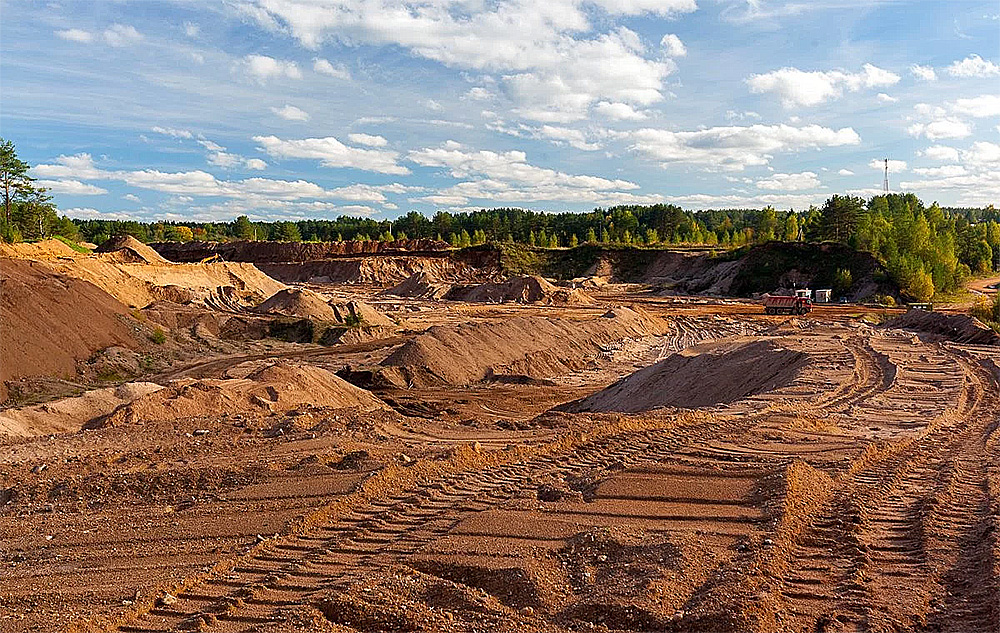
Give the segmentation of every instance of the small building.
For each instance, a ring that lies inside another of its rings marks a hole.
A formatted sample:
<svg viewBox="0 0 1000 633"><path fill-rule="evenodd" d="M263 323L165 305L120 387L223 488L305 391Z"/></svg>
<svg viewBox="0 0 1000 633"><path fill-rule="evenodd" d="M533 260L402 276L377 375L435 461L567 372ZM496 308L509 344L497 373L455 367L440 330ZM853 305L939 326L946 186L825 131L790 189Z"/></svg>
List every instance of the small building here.
<svg viewBox="0 0 1000 633"><path fill-rule="evenodd" d="M795 289L795 296L799 298L812 299L812 290L808 289Z"/></svg>
<svg viewBox="0 0 1000 633"><path fill-rule="evenodd" d="M826 303L830 302L831 298L832 290L830 289L817 289L815 292L815 302L820 303Z"/></svg>

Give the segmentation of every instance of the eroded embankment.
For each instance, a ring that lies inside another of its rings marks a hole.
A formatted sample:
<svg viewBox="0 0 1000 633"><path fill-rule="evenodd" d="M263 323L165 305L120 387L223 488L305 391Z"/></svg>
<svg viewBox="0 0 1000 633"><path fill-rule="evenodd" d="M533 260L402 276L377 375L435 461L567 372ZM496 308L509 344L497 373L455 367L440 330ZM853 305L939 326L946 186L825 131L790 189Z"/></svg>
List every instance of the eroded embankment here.
<svg viewBox="0 0 1000 633"><path fill-rule="evenodd" d="M161 255L174 262L197 262L216 255L227 261L255 263L304 262L346 255L373 255L389 253L411 253L446 251L450 247L446 242L429 239L408 239L389 242L373 241L303 242L240 241L226 242L215 242L193 241L184 243L176 242L162 242L149 244Z"/></svg>
<svg viewBox="0 0 1000 633"><path fill-rule="evenodd" d="M1000 345L1000 334L990 328L974 317L962 314L955 314L951 315L935 312L913 309L883 324L887 328L895 328L906 329L942 337L948 340L961 343L985 345Z"/></svg>
<svg viewBox="0 0 1000 633"><path fill-rule="evenodd" d="M562 410L574 412L624 412L635 413L665 407L694 408L728 403L789 384L809 362L809 354L782 347L769 340L760 340L750 343L708 344L672 355L665 359L636 372L595 394L563 406Z"/></svg>
<svg viewBox="0 0 1000 633"><path fill-rule="evenodd" d="M382 382L397 386L474 383L492 375L526 375L538 378L553 376L577 370L587 365L605 344L622 339L661 334L670 327L667 322L632 308L620 307L590 320L574 320L561 318L519 317L500 322L453 326L436 326L411 340L383 361L377 375Z"/></svg>

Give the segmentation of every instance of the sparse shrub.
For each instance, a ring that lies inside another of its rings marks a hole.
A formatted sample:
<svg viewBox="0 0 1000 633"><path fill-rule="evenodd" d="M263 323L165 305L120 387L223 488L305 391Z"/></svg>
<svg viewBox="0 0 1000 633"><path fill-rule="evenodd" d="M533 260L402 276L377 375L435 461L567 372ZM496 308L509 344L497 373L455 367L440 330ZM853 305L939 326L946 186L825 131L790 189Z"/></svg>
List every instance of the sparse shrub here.
<svg viewBox="0 0 1000 633"><path fill-rule="evenodd" d="M149 337L152 342L159 345L165 343L166 339L166 336L164 331L161 327L157 326Z"/></svg>
<svg viewBox="0 0 1000 633"><path fill-rule="evenodd" d="M872 296L872 302L878 305L888 307L894 307L896 304L895 298L890 295L885 295L877 294Z"/></svg>
<svg viewBox="0 0 1000 633"><path fill-rule="evenodd" d="M853 283L853 275L849 269L838 269L835 274L833 282L834 290L838 293L843 293L849 290Z"/></svg>
<svg viewBox="0 0 1000 633"><path fill-rule="evenodd" d="M992 300L985 296L980 296L970 310L970 314L974 317L987 324L995 330L1000 331L1000 293L994 295Z"/></svg>
<svg viewBox="0 0 1000 633"><path fill-rule="evenodd" d="M360 327L364 325L364 318L360 315L352 314L348 313L344 318L344 324L349 327Z"/></svg>

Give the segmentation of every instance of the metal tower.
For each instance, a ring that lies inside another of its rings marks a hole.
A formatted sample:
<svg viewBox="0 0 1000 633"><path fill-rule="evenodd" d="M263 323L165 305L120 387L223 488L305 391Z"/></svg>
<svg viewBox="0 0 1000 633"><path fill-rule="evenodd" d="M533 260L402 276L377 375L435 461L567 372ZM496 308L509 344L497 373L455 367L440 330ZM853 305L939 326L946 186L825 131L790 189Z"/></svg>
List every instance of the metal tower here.
<svg viewBox="0 0 1000 633"><path fill-rule="evenodd" d="M887 157L884 161L884 173L883 190L884 194L889 194L888 163Z"/></svg>

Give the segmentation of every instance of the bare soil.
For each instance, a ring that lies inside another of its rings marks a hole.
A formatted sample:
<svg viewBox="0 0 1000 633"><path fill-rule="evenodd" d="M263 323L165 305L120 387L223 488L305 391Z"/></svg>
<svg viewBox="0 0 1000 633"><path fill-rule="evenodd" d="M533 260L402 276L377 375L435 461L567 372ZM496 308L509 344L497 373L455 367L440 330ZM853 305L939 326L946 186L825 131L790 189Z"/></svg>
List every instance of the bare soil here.
<svg viewBox="0 0 1000 633"><path fill-rule="evenodd" d="M592 284L595 305L497 304L378 294L396 277L371 285L310 283L325 307L367 304L399 326L381 339L323 345L223 338L227 319L269 318L250 311L283 287L254 299L243 290L229 307L198 300L158 301L134 316L124 302L69 272L95 266L147 267L129 279L184 278L171 264L107 262L102 255L48 261L36 251L3 261L3 332L16 323L21 348L48 362L45 334L24 311L87 343L81 354L123 363L131 341L153 359L129 378L70 398L0 411L0 625L5 631L655 631L995 631L1000 629L1000 484L997 476L1000 346L951 339L922 322L872 326L885 315L855 306L828 306L801 318L765 316L759 305L741 301L652 294L632 285ZM170 331L163 345L133 338L155 319ZM200 271L177 287L195 295L211 273ZM40 293L7 294L18 283L39 287Z"/></svg>

